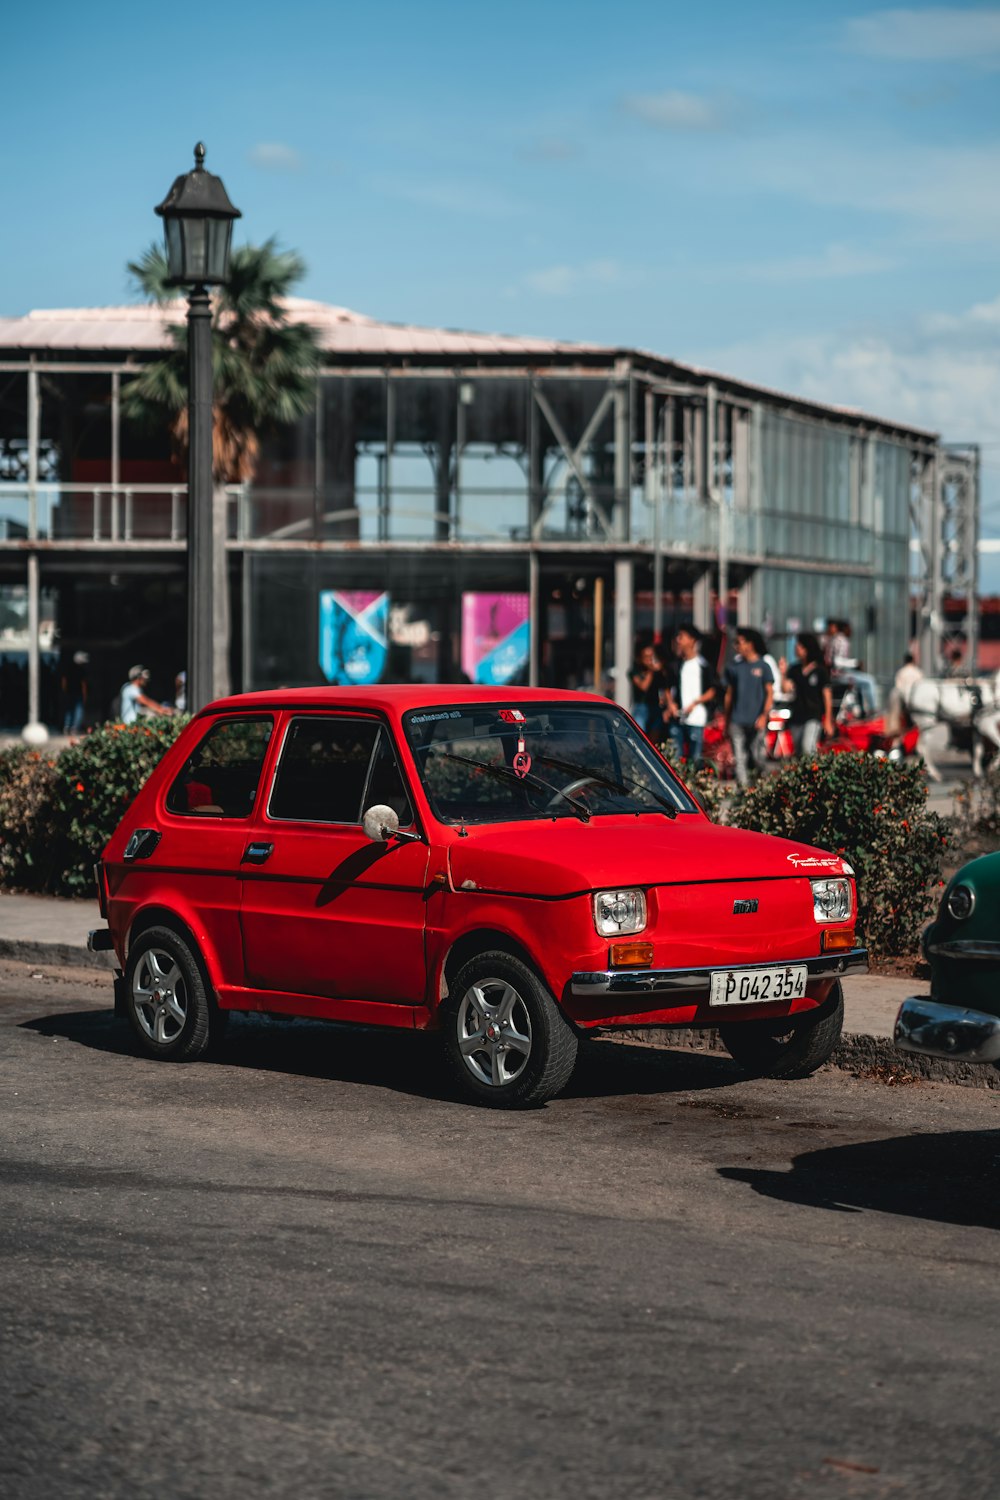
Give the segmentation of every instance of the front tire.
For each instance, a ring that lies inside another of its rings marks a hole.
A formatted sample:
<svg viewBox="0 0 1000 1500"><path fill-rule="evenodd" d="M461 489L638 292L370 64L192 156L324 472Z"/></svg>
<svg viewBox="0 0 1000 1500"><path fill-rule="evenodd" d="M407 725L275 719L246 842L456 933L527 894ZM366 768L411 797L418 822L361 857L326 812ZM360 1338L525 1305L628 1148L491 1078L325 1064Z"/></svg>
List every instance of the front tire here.
<svg viewBox="0 0 1000 1500"><path fill-rule="evenodd" d="M126 1014L141 1047L151 1057L170 1061L188 1061L200 1057L208 1047L211 1033L212 1009L202 967L194 951L182 937L170 928L158 926L143 931L131 946L126 967Z"/></svg>
<svg viewBox="0 0 1000 1500"><path fill-rule="evenodd" d="M780 1020L736 1022L718 1027L721 1040L736 1062L752 1075L782 1079L794 1079L807 1077L828 1061L840 1041L844 1018L844 1002L841 984L837 980L826 1002L814 1010Z"/></svg>
<svg viewBox="0 0 1000 1500"><path fill-rule="evenodd" d="M485 952L466 963L449 984L449 995L441 1010L445 1053L452 1072L466 1098L493 1108L535 1108L559 1093L568 1083L576 1062L578 1038L539 976L521 961L502 951Z"/></svg>

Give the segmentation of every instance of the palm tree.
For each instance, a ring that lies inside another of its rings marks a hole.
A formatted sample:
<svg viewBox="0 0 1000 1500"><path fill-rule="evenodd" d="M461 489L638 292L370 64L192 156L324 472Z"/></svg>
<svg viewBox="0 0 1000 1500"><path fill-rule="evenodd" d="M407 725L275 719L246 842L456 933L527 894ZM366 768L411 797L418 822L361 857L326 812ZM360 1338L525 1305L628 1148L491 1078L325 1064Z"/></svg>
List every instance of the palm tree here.
<svg viewBox="0 0 1000 1500"><path fill-rule="evenodd" d="M305 264L295 252L278 250L272 238L262 245L238 247L232 251L229 282L214 296L212 325L214 522L217 542L214 586L215 688L220 695L229 691L229 608L225 548L227 483L247 483L255 477L262 435L273 428L293 422L312 408L315 398L315 375L322 358L315 331L304 323L289 321L285 298L305 273ZM173 347L166 356L147 365L121 390L124 414L147 424L168 422L178 458L186 458L188 434L188 362L186 322L168 325ZM165 306L177 293L167 286L168 268L164 252L155 244L127 268L133 280L146 299Z"/></svg>

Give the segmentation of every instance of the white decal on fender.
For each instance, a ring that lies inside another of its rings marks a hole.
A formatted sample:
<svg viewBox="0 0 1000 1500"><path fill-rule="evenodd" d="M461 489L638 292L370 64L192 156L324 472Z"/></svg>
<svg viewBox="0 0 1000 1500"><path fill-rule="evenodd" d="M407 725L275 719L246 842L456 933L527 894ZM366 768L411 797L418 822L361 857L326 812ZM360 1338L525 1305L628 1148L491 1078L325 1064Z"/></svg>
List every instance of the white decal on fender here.
<svg viewBox="0 0 1000 1500"><path fill-rule="evenodd" d="M802 855L793 853L787 856L788 861L794 864L796 868L818 868L837 869L843 866L843 861L838 857L820 857Z"/></svg>

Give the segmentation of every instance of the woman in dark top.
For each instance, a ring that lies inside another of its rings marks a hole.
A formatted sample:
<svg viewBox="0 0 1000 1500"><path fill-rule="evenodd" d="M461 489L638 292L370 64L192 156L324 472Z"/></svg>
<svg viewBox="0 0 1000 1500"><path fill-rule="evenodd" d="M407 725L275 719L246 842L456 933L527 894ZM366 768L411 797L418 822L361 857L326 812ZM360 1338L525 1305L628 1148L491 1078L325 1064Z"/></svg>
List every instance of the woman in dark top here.
<svg viewBox="0 0 1000 1500"><path fill-rule="evenodd" d="M667 679L653 645L646 645L639 651L631 673L633 701L632 713L636 721L654 743L659 743L664 731L663 716L665 694L668 688Z"/></svg>
<svg viewBox="0 0 1000 1500"><path fill-rule="evenodd" d="M829 675L818 639L813 633L803 632L796 637L795 649L796 663L788 669L784 679L784 690L793 694L789 722L796 754L805 756L814 754L817 748L821 731L831 738L834 732L832 694Z"/></svg>

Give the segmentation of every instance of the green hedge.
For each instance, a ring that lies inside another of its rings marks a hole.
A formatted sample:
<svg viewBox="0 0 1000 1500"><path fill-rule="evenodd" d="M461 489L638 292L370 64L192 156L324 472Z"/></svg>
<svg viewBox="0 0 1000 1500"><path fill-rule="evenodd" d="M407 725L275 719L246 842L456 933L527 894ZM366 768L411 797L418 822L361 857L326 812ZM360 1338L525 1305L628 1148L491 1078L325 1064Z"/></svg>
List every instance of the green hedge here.
<svg viewBox="0 0 1000 1500"><path fill-rule="evenodd" d="M940 893L944 860L951 838L950 823L927 809L927 790L921 769L861 753L836 753L793 762L735 795L727 819L739 827L799 840L842 854L855 870L858 884L860 935L874 953L887 957L915 952L921 928L933 913Z"/></svg>
<svg viewBox="0 0 1000 1500"><path fill-rule="evenodd" d="M92 895L94 888L92 866L139 789L188 721L185 716L151 718L132 725L113 723L96 728L58 754L18 747L0 753L0 886L65 896Z"/></svg>

